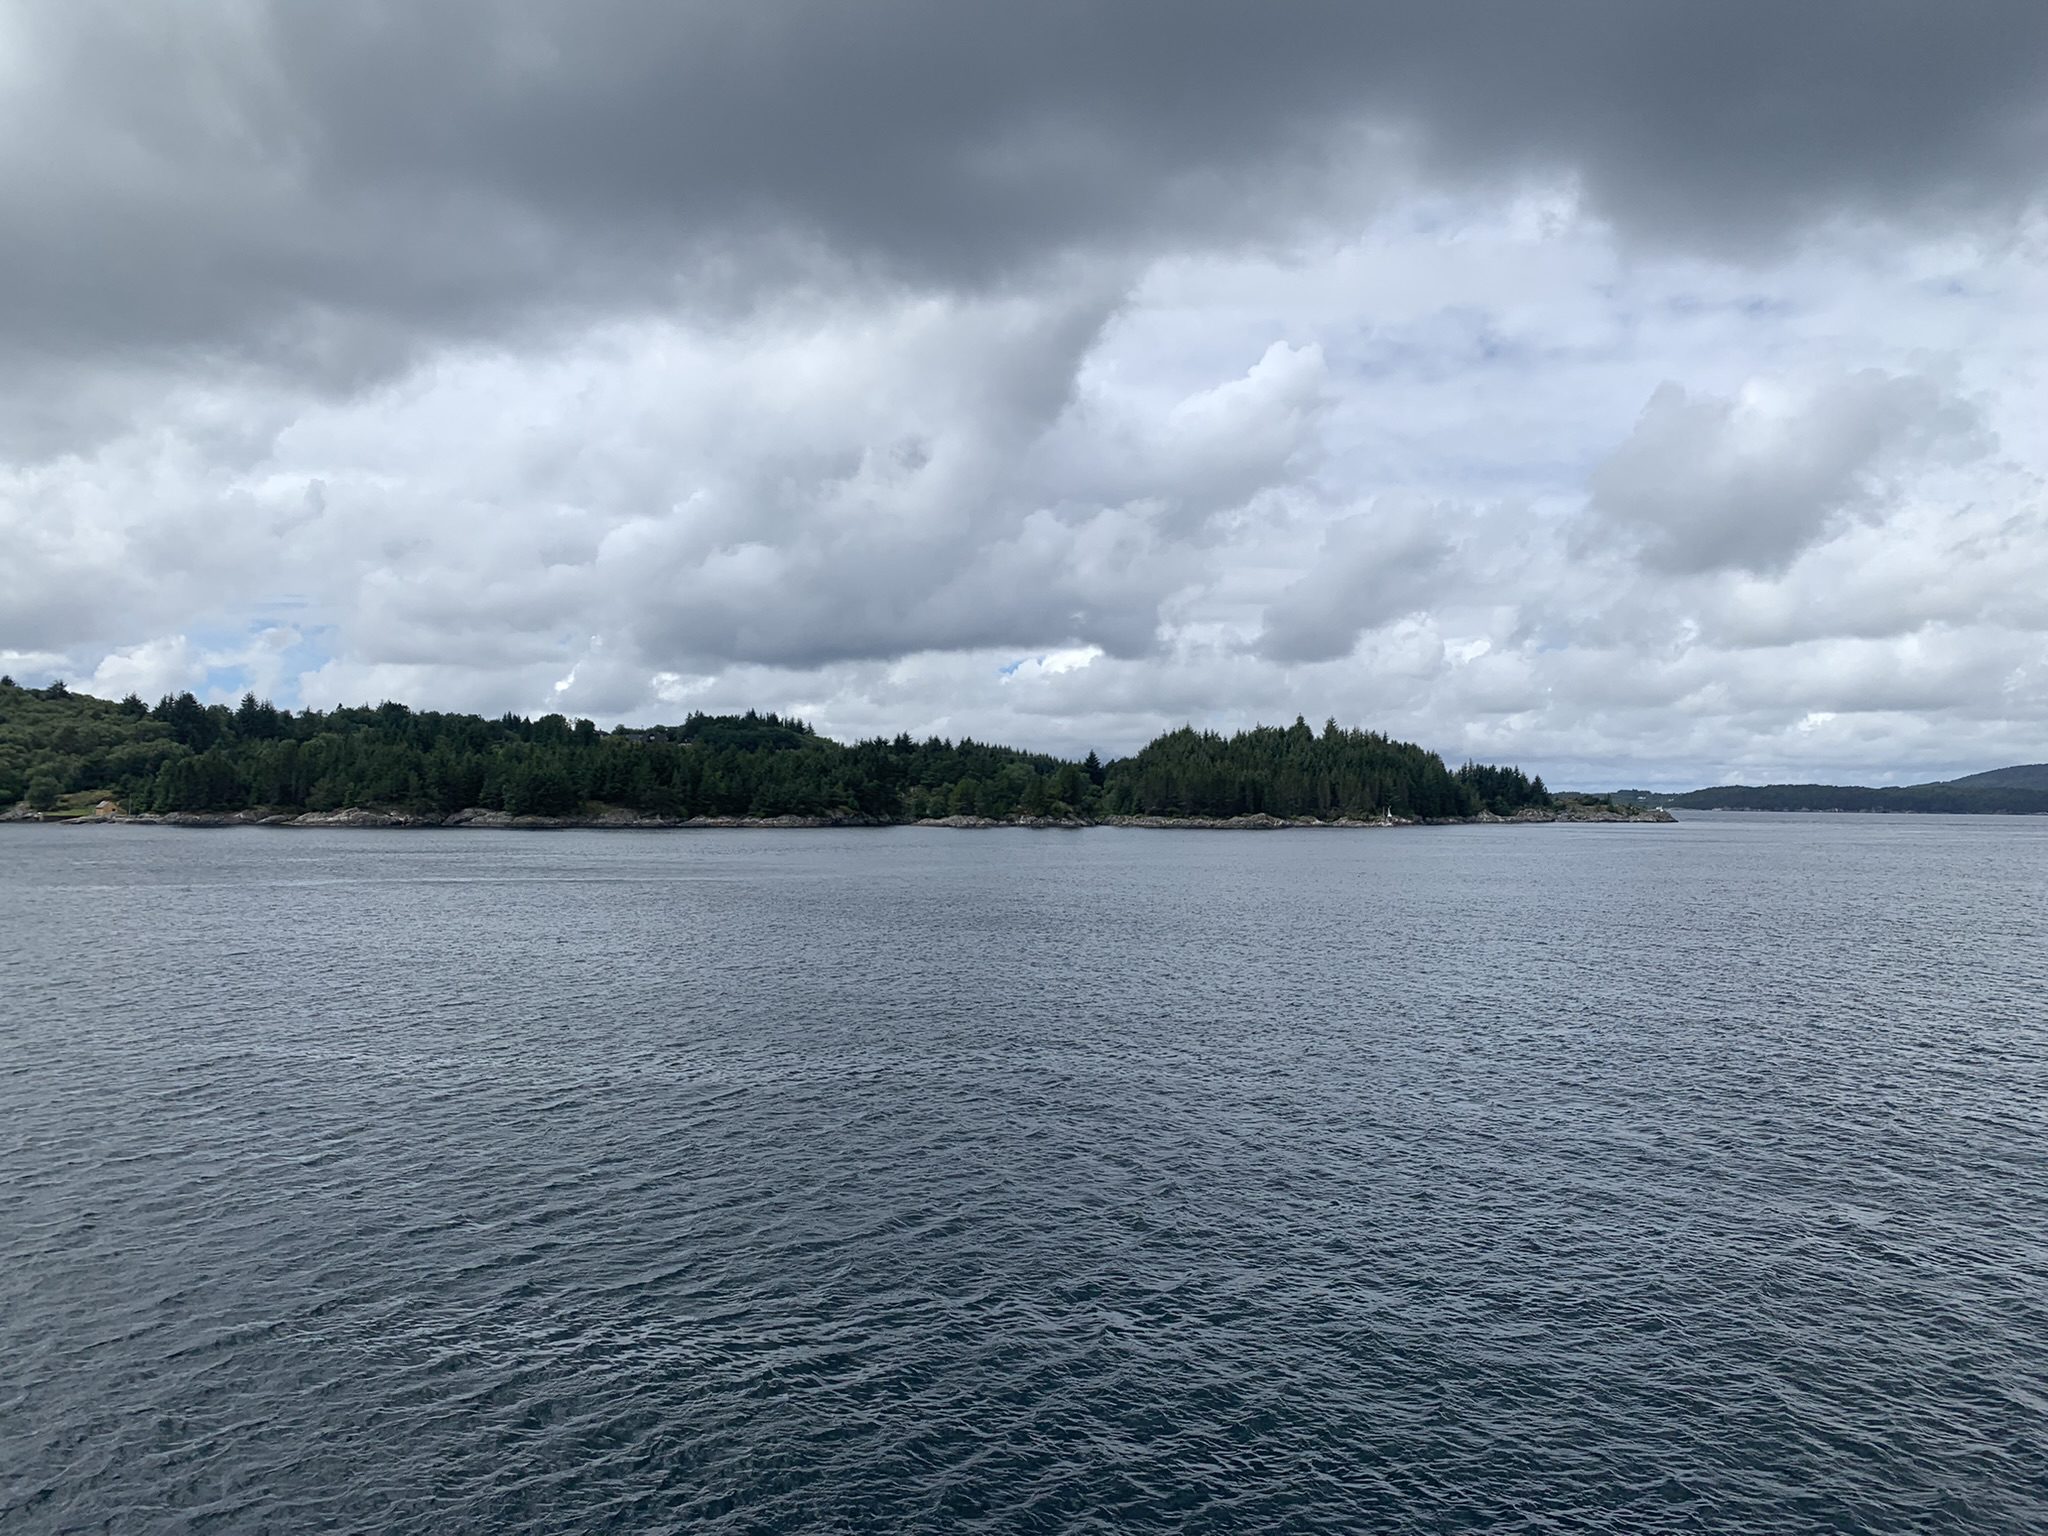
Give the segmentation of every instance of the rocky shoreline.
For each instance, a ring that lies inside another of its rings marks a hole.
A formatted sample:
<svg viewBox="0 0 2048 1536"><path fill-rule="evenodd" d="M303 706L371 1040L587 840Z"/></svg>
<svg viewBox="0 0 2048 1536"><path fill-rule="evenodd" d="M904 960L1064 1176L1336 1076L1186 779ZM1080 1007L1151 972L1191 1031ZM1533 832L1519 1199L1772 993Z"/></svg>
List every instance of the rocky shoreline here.
<svg viewBox="0 0 2048 1536"><path fill-rule="evenodd" d="M70 817L46 816L20 805L0 814L0 820L68 825L149 825L196 828L257 826L295 828L549 830L629 830L800 829L907 825L966 830L1017 828L1041 830L1082 830L1097 826L1167 830L1265 831L1299 829L1379 829L1411 826L1522 825L1559 823L1670 823L1676 819L1665 809L1567 805L1552 809L1525 808L1506 818L1485 811L1472 818L1284 818L1260 814L1224 818L1114 815L1093 819L1042 817L989 818L959 815L905 823L860 816L833 817L786 815L771 817L698 816L685 819L653 817L616 809L593 816L535 816L472 808L446 816L364 808L290 814L252 810L226 813L179 812L131 815L104 802L92 814Z"/></svg>

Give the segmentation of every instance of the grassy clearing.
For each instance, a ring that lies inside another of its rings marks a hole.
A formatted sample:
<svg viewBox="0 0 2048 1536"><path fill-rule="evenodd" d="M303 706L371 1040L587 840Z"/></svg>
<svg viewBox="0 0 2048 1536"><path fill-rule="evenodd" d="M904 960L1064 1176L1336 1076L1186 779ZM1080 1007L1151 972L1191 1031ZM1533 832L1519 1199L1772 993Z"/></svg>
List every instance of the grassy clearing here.
<svg viewBox="0 0 2048 1536"><path fill-rule="evenodd" d="M106 789L75 791L61 796L55 805L43 814L47 820L77 820L90 819L99 813L97 808L103 802L112 801L112 792Z"/></svg>

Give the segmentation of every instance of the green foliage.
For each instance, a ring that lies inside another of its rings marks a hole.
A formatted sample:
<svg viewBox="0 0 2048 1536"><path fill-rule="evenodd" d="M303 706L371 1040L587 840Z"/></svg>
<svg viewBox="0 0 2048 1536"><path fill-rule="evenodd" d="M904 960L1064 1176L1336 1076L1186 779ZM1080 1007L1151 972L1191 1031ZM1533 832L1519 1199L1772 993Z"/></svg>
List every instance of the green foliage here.
<svg viewBox="0 0 2048 1536"><path fill-rule="evenodd" d="M1474 814L1484 802L1481 790L1448 771L1438 755L1374 732L1341 729L1331 720L1319 735L1300 718L1289 728L1261 727L1228 737L1186 728L1158 738L1132 758L1108 764L1104 785L1113 810L1152 815L1228 816L1261 813L1284 817L1460 817ZM1516 770L1487 770L1502 775L1501 784L1521 783L1523 793L1534 793Z"/></svg>
<svg viewBox="0 0 2048 1536"><path fill-rule="evenodd" d="M40 812L49 810L55 806L62 793L62 786L54 774L45 771L37 773L30 778L25 798L30 808Z"/></svg>
<svg viewBox="0 0 2048 1536"><path fill-rule="evenodd" d="M471 807L542 816L575 815L596 804L662 817L808 815L892 821L944 815L1092 817L1126 810L1151 814L1466 815L1480 807L1548 803L1540 784L1513 770L1468 765L1453 776L1433 753L1365 731L1262 728L1227 739L1186 729L1161 737L1133 758L1104 765L1093 753L1078 763L964 739L877 738L845 745L821 737L805 722L771 714L691 715L679 726L600 731L588 720L438 714L392 703L322 712L281 710L248 694L232 709L180 694L146 708L134 696L115 704L53 687L31 691L0 683L0 801L104 790L130 811L221 812L252 808L281 812L375 806L441 816Z"/></svg>
<svg viewBox="0 0 2048 1536"><path fill-rule="evenodd" d="M750 752L800 750L816 745L819 739L806 723L796 720L783 720L773 714L761 715L749 709L743 716L713 716L694 711L673 734L673 739L706 747Z"/></svg>
<svg viewBox="0 0 2048 1536"><path fill-rule="evenodd" d="M1459 782L1474 794L1483 808L1497 815L1511 815L1514 811L1530 807L1549 807L1554 802L1539 776L1531 780L1517 768L1484 765L1468 761L1458 769L1455 776Z"/></svg>
<svg viewBox="0 0 2048 1536"><path fill-rule="evenodd" d="M503 796L505 811L521 815L560 816L572 814L579 809L581 797L569 764L555 753L531 756L515 768L509 776Z"/></svg>
<svg viewBox="0 0 2048 1536"><path fill-rule="evenodd" d="M0 681L0 806L10 805L30 795L31 785L44 778L55 782L59 794L126 784L131 794L153 777L162 755L180 751L165 725L123 711L122 706L70 691L58 683L42 689L23 689L8 681Z"/></svg>

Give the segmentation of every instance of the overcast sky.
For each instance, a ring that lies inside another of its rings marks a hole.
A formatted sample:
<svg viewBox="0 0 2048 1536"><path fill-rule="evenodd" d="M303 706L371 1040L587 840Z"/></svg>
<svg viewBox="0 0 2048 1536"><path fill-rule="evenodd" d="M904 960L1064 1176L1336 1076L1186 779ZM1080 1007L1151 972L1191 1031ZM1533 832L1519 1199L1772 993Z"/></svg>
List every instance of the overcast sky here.
<svg viewBox="0 0 2048 1536"><path fill-rule="evenodd" d="M907 729L1109 756L1183 722L1222 728L1329 715L1590 788L1782 778L1904 782L2048 756L2048 3L1851 0L1455 4L756 0L743 4L13 0L0 19L0 666L22 681L316 706L379 701L647 722L745 706L796 711L840 738Z"/></svg>

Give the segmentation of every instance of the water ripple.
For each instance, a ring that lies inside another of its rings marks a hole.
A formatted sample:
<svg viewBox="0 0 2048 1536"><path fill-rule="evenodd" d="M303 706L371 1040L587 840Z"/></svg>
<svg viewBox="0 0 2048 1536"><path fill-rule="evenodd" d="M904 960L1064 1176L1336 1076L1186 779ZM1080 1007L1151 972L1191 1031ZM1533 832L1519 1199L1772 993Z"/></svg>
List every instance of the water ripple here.
<svg viewBox="0 0 2048 1536"><path fill-rule="evenodd" d="M1714 817L1667 829L1541 828L1266 838L1106 832L1059 839L918 832L490 837L0 830L0 1530L171 1531L2015 1531L2048 1529L2048 826L1966 820Z"/></svg>

